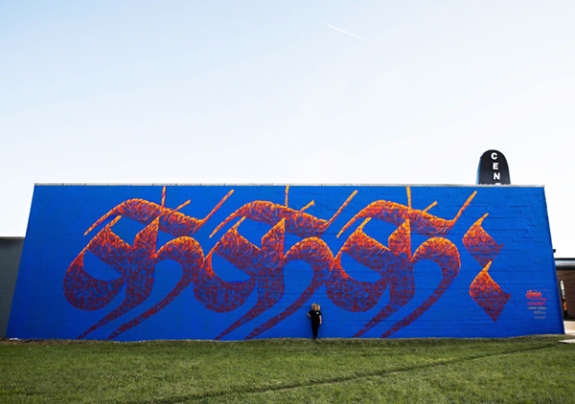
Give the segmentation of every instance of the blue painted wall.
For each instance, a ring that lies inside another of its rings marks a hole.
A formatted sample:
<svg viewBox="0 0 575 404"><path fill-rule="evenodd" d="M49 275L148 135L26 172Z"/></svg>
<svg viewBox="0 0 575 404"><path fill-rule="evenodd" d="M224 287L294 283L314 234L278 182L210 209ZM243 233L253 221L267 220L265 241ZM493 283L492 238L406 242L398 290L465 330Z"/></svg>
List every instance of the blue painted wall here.
<svg viewBox="0 0 575 404"><path fill-rule="evenodd" d="M112 186L38 185L35 189L7 335L19 338L111 339L120 341L158 339L238 339L312 336L307 313L312 302L320 304L324 322L319 332L320 338L381 337L502 337L563 332L544 191L542 187L486 186L237 186Z"/></svg>

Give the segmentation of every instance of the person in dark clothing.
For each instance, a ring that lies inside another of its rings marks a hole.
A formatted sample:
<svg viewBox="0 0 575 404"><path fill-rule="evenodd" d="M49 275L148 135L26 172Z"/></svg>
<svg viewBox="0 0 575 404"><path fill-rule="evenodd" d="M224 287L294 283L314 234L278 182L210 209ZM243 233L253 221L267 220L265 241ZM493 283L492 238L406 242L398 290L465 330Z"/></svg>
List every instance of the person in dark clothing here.
<svg viewBox="0 0 575 404"><path fill-rule="evenodd" d="M317 303L313 303L311 306L311 310L307 313L307 316L310 317L311 321L313 339L316 340L317 338L319 327L322 323L322 317L320 309L320 307Z"/></svg>

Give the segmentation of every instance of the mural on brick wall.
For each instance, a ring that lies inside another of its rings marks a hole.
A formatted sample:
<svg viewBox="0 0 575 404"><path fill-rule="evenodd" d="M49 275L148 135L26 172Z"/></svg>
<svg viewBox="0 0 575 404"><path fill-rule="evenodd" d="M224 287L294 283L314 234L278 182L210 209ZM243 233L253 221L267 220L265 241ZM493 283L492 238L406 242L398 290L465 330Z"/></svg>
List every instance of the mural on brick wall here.
<svg viewBox="0 0 575 404"><path fill-rule="evenodd" d="M500 336L562 332L551 244L542 188L472 187L264 186L37 186L34 198L8 334L23 338L88 338L122 340L165 338L230 339L309 336L306 314L311 302L321 302L325 325L319 337L363 337ZM537 290L549 296L536 317L525 297Z"/></svg>

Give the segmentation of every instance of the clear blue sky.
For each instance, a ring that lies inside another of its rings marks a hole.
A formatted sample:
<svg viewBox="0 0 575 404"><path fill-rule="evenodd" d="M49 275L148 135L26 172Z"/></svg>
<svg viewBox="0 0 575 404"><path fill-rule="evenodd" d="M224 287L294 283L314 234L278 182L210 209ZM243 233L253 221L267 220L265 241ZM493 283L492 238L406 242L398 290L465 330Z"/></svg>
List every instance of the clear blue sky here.
<svg viewBox="0 0 575 404"><path fill-rule="evenodd" d="M480 155L491 147L504 153L509 161L513 185L545 185L554 247L559 257L575 257L575 168L575 1L307 1L49 1L5 1L0 2L0 236L24 236L34 183L249 183L474 184Z"/></svg>

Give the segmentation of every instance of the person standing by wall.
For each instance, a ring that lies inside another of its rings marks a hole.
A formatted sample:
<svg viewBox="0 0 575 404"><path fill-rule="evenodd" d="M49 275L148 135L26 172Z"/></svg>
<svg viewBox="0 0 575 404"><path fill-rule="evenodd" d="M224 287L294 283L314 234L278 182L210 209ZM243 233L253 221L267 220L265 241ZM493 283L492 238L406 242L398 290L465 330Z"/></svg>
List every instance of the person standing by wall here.
<svg viewBox="0 0 575 404"><path fill-rule="evenodd" d="M313 339L316 340L318 335L319 327L322 323L322 317L320 309L320 307L317 303L313 303L311 306L311 310L307 313L307 316L311 318L311 323Z"/></svg>

